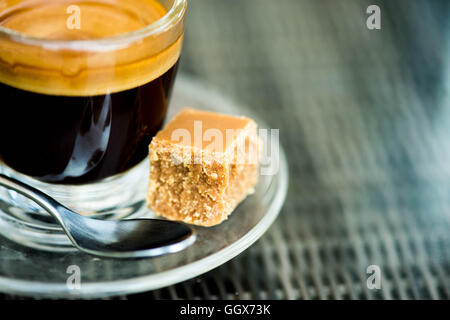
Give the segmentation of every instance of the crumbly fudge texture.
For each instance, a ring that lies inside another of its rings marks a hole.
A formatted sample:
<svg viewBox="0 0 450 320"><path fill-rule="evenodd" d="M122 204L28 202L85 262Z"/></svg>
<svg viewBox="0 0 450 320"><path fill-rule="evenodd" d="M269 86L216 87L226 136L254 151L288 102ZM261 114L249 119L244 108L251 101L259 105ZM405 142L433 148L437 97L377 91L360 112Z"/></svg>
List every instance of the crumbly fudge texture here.
<svg viewBox="0 0 450 320"><path fill-rule="evenodd" d="M237 205L251 193L258 179L258 165L260 146L260 142L256 132L256 125L253 120L243 117L236 117L191 109L184 109L161 131L154 137L150 145L150 162L151 166L150 177L147 199L148 206L159 215L171 220L175 220L202 226L214 226L224 221ZM189 135L190 139L180 139L180 132Z"/></svg>

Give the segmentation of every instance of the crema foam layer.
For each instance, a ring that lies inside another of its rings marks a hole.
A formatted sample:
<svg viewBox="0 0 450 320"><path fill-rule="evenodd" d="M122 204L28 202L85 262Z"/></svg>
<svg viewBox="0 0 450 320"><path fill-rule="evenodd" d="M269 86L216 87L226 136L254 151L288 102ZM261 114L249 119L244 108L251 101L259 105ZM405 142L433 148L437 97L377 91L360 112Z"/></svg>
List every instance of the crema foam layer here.
<svg viewBox="0 0 450 320"><path fill-rule="evenodd" d="M166 31L116 47L89 46L70 48L56 48L16 41L7 37L0 37L0 82L21 89L43 94L69 96L84 96L97 95L127 90L147 83L159 77L171 68L177 61L180 55L183 37L182 27L175 24ZM17 31L32 37L47 40L94 40L139 30L162 18L168 12L157 0L93 0L89 1L23 0L12 0L6 8L0 3L0 26Z"/></svg>

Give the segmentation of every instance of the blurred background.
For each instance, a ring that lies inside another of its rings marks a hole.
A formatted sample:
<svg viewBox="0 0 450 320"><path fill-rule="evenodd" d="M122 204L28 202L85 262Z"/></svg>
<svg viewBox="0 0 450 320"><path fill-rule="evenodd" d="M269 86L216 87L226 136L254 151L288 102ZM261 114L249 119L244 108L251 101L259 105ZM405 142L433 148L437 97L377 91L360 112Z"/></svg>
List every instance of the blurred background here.
<svg viewBox="0 0 450 320"><path fill-rule="evenodd" d="M224 94L256 111L273 128L280 128L281 141L286 150L290 169L290 186L286 203L277 221L261 240L232 261L200 277L168 288L130 297L168 298L287 299L450 299L450 1L403 0L379 1L345 0L190 0L181 72L197 78L217 88ZM379 265L382 276L381 290L371 290L366 286L368 265ZM381 30L369 30L366 25L368 5L377 4L381 10Z"/></svg>
<svg viewBox="0 0 450 320"><path fill-rule="evenodd" d="M202 276L164 289L118 298L139 299L215 299L450 299L450 1L402 0L381 1L347 0L191 0L180 72L205 82L236 101L253 109L273 128L279 128L281 141L287 152L290 172L290 185L286 203L276 222L258 242L233 260ZM381 10L381 30L369 30L366 25L368 5L377 4ZM370 264L379 266L382 275L381 290L367 289L367 268Z"/></svg>

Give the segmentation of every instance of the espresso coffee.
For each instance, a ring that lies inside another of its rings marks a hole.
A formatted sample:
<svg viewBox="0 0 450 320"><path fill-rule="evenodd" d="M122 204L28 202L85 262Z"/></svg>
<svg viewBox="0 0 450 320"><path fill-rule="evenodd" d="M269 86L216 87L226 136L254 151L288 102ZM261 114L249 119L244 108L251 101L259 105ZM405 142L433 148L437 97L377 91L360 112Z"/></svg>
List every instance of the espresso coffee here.
<svg viewBox="0 0 450 320"><path fill-rule="evenodd" d="M176 65L163 75L148 83L135 88L111 94L81 97L54 96L30 92L0 84L0 95L2 103L0 122L0 157L7 165L20 172L47 182L58 183L83 183L95 181L125 171L137 164L146 157L151 137L161 128L176 71Z"/></svg>
<svg viewBox="0 0 450 320"><path fill-rule="evenodd" d="M41 1L27 0L0 12L0 26L20 32L38 39L54 40L54 48L48 49L21 50L21 44L7 42L0 43L0 160L16 171L50 183L81 184L94 182L127 171L147 157L150 140L162 126L175 77L181 47L182 35L168 45L163 37L125 45L120 43L115 47L96 52L88 43L81 49L58 48L58 41L77 40L95 40L141 29L164 16L168 12L157 0L89 1ZM74 5L80 10L79 28L68 28L68 23L77 23L68 7Z"/></svg>

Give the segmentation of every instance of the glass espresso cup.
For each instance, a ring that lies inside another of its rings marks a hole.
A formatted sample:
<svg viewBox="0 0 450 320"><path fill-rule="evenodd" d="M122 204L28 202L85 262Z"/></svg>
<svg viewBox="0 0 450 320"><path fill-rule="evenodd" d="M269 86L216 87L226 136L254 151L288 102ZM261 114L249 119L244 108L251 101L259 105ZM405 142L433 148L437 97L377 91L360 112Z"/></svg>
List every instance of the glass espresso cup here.
<svg viewBox="0 0 450 320"><path fill-rule="evenodd" d="M8 0L0 2L0 172L16 178L49 194L67 206L83 214L110 219L117 219L142 214L146 206L144 201L148 166L146 159L150 140L163 125L176 73L183 41L186 0ZM0 232L16 241L41 247L52 246L48 233L61 237L48 215L33 203L14 192L0 189ZM22 233L24 227L32 229L34 239L25 239L29 233ZM51 224L43 240L39 230Z"/></svg>

